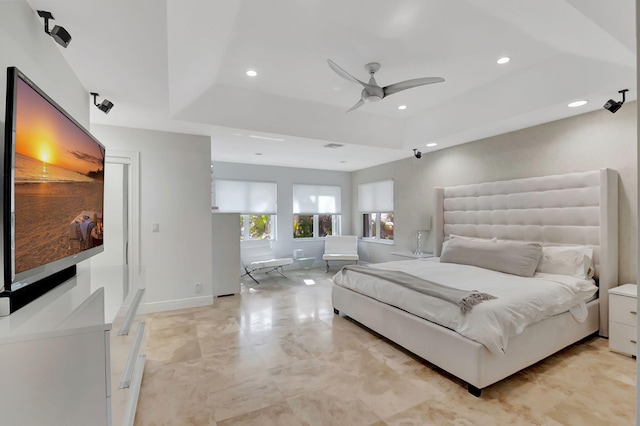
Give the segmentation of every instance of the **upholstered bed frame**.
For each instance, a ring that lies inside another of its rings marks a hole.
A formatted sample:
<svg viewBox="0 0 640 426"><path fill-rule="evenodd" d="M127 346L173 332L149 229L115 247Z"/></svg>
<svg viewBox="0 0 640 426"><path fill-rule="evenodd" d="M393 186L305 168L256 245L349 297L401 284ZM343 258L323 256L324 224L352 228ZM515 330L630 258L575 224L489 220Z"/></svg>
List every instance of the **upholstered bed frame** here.
<svg viewBox="0 0 640 426"><path fill-rule="evenodd" d="M470 393L479 397L482 389L596 332L608 336L608 289L618 285L617 173L609 168L594 171L440 188L435 188L435 213L434 228L436 244L436 256L440 254L442 244L450 234L539 242L543 245L586 245L593 248L597 279L599 284L599 298L588 303L588 319L582 323L575 321L570 313L559 314L530 326L520 335L510 339L506 354L501 356L490 353L485 347L450 330L363 295L336 285L333 286L333 306L336 313L341 312L466 382Z"/></svg>

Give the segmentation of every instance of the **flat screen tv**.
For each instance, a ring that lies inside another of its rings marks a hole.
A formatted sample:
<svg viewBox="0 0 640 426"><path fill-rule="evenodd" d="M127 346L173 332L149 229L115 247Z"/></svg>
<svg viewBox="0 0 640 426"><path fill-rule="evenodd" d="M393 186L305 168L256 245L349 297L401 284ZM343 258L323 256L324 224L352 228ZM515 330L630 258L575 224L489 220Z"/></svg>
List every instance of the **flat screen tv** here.
<svg viewBox="0 0 640 426"><path fill-rule="evenodd" d="M2 168L2 209L1 244L4 279L0 300L8 299L11 313L75 275L77 263L103 251L102 238L104 191L104 170L105 148L100 142L34 83L15 67L8 67L7 75L6 116Z"/></svg>

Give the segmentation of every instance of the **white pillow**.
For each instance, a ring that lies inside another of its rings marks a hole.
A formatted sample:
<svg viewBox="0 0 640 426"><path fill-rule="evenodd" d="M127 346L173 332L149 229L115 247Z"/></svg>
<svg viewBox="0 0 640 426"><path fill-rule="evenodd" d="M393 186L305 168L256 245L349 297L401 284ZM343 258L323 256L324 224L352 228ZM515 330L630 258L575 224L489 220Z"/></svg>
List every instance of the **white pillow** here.
<svg viewBox="0 0 640 426"><path fill-rule="evenodd" d="M536 271L546 273L573 276L580 279L589 279L593 277L593 249L583 246L551 246L542 248L542 257Z"/></svg>
<svg viewBox="0 0 640 426"><path fill-rule="evenodd" d="M471 265L506 273L527 277L533 276L540 261L542 250L541 244L502 240L494 242L470 240L459 238L452 238L443 250L439 262Z"/></svg>
<svg viewBox="0 0 640 426"><path fill-rule="evenodd" d="M448 239L458 238L473 241L492 242L496 242L498 238L494 237L490 239L489 239L477 237L461 236L461 235L450 234Z"/></svg>
<svg viewBox="0 0 640 426"><path fill-rule="evenodd" d="M495 238L488 239L476 237L462 236L453 234L449 234L448 239L447 241L443 242L442 249L443 250L444 250L448 243L450 241L455 238L460 239L471 241L490 242L496 242L497 238L493 237Z"/></svg>

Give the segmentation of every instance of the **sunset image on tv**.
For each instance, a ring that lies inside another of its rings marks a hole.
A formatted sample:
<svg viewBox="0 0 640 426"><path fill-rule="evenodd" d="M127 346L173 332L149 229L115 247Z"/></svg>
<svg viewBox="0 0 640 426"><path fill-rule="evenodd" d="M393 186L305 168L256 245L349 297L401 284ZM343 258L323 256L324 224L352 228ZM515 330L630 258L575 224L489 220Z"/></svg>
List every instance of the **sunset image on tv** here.
<svg viewBox="0 0 640 426"><path fill-rule="evenodd" d="M16 119L16 132L14 174L15 187L14 191L15 273L19 273L102 244L104 148L22 80L17 78Z"/></svg>

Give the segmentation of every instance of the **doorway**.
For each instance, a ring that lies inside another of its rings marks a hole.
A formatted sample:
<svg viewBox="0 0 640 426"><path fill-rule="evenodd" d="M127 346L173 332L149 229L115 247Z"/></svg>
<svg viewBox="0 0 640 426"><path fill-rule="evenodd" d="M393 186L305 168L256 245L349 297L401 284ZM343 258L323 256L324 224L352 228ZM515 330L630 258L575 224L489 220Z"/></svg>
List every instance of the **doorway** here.
<svg viewBox="0 0 640 426"><path fill-rule="evenodd" d="M123 270L124 278L123 298L127 297L129 289L132 285L136 287L145 287L139 280L142 271L140 265L139 205L140 182L139 175L139 152L108 151L105 160L105 187L103 215L104 237L104 251L100 254L91 258L91 267L110 267L129 266Z"/></svg>

